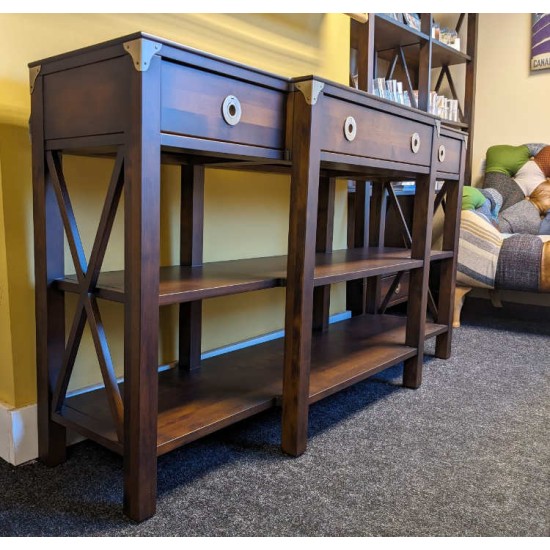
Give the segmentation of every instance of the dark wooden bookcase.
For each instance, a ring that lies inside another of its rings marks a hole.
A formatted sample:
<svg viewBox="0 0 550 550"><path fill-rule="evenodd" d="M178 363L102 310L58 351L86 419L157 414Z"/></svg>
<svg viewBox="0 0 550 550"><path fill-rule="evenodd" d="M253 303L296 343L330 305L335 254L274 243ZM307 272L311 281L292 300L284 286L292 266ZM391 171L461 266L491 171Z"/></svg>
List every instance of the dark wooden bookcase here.
<svg viewBox="0 0 550 550"><path fill-rule="evenodd" d="M282 449L295 456L306 450L309 404L404 360L404 385L413 388L420 386L425 338L437 337L436 352L440 358L450 355L452 303L456 261L456 235L465 157L465 133L440 126L432 115L373 97L366 93L310 76L289 80L140 32L30 64L35 255L39 455L51 467L64 461L67 427L124 456L124 510L131 518L142 521L156 512L157 456L252 415L282 404ZM288 255L203 264L204 169L210 167L284 172L291 174ZM286 287L285 338L200 361L201 300L282 286ZM114 167L91 255L86 259L65 178L62 157L73 154L114 158ZM160 163L178 164L181 170L180 263L160 267ZM415 207L409 247L384 247L383 233L384 190L395 177L416 179ZM373 181L373 198L355 206L354 238L347 250L332 251L334 191L337 176ZM380 315L372 305L374 295L363 296L362 280L398 273L409 276L410 294L407 317ZM73 396L66 393L86 322L91 330L105 387ZM119 302L124 309L124 381L117 381L97 300ZM159 308L169 304L179 304L179 356L172 368L158 372ZM115 273L100 270L121 195L124 194L124 270ZM350 300L354 318L328 326L330 284L347 281L359 284ZM446 179L447 212L442 250L430 250L435 179ZM438 312L432 323L426 321L429 264L436 257L442 265ZM77 294L77 306L71 325L65 328L65 295ZM75 275L68 275L64 260L64 237L70 249Z"/></svg>

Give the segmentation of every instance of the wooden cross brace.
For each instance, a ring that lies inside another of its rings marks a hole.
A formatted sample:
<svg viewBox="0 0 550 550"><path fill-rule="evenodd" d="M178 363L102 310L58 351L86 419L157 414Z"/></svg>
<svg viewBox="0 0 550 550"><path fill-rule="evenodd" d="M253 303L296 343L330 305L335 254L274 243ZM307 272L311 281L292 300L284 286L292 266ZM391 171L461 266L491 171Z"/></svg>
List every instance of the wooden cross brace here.
<svg viewBox="0 0 550 550"><path fill-rule="evenodd" d="M94 243L88 265L86 259L63 172L60 153L55 151L46 151L46 162L56 195L79 285L80 292L76 309L66 346L61 370L53 393L52 412L59 412L63 404L86 322L88 320L106 390L110 411L114 421L119 441L123 439L123 403L118 385L112 360L96 298L94 294L124 184L123 172L124 158L120 148L116 158Z"/></svg>

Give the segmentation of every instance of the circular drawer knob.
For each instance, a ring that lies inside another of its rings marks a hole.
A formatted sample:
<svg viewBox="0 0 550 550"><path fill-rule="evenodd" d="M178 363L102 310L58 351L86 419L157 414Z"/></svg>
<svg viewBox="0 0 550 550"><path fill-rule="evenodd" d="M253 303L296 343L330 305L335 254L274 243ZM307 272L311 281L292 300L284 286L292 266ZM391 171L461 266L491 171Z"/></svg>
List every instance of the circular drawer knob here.
<svg viewBox="0 0 550 550"><path fill-rule="evenodd" d="M445 159L446 150L444 145L440 145L438 149L438 160L442 163Z"/></svg>
<svg viewBox="0 0 550 550"><path fill-rule="evenodd" d="M411 148L412 152L416 154L419 151L420 147L420 138L419 134L415 132L415 133L412 134L411 139Z"/></svg>
<svg viewBox="0 0 550 550"><path fill-rule="evenodd" d="M351 142L355 139L357 131L357 124L355 120L352 116L346 118L344 125L344 134L346 139Z"/></svg>
<svg viewBox="0 0 550 550"><path fill-rule="evenodd" d="M236 96L230 95L224 99L222 106L222 115L226 123L232 126L234 126L239 123L242 114L242 110L240 102Z"/></svg>

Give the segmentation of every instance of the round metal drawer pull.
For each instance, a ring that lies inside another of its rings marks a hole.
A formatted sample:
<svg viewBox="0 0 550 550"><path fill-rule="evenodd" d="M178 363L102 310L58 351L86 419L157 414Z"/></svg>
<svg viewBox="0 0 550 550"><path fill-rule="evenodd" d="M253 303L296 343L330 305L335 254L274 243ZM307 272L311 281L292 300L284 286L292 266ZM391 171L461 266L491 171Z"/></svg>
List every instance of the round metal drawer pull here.
<svg viewBox="0 0 550 550"><path fill-rule="evenodd" d="M355 120L352 116L346 118L344 125L344 134L346 139L351 142L355 139L357 131L357 124Z"/></svg>
<svg viewBox="0 0 550 550"><path fill-rule="evenodd" d="M438 149L438 160L442 163L445 159L446 152L445 147L444 145L440 145Z"/></svg>
<svg viewBox="0 0 550 550"><path fill-rule="evenodd" d="M399 294L401 290L401 283L399 283L395 289L394 292L395 294Z"/></svg>
<svg viewBox="0 0 550 550"><path fill-rule="evenodd" d="M239 123L242 114L242 110L240 102L236 96L230 95L224 99L222 106L222 115L226 123L232 126L234 126Z"/></svg>
<svg viewBox="0 0 550 550"><path fill-rule="evenodd" d="M420 138L419 134L415 132L415 133L412 134L411 139L411 149L414 154L418 153L420 148Z"/></svg>

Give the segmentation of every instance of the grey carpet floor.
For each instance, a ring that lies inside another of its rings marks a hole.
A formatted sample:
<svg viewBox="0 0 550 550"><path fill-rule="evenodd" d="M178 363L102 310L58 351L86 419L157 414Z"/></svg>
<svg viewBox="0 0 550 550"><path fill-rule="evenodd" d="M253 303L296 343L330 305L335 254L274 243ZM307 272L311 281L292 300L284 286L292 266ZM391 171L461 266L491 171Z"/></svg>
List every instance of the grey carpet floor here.
<svg viewBox="0 0 550 550"><path fill-rule="evenodd" d="M550 536L550 398L550 328L548 324L507 321L488 318L462 326L455 332L453 357L447 361L427 358L422 388L415 391L399 387L402 369L398 366L312 406L310 417L310 439L307 453L298 459L287 458L279 450L280 415L274 410L241 423L159 458L158 505L156 516L138 525L122 516L122 462L119 457L88 441L72 446L66 463L50 470L38 462L15 468L0 460L0 536L384 536Z"/></svg>

